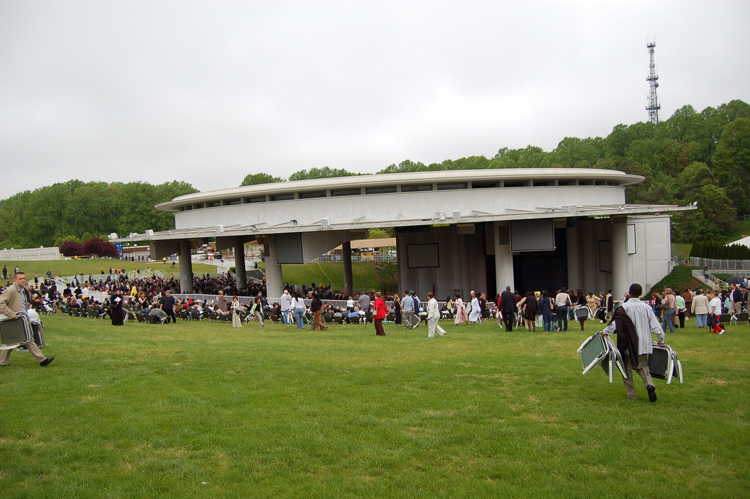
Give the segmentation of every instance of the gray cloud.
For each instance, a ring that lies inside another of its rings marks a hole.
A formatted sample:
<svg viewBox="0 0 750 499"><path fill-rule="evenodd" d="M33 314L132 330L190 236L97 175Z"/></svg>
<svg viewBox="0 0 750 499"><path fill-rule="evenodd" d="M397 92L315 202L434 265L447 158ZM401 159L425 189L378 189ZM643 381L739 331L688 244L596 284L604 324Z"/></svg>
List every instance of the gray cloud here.
<svg viewBox="0 0 750 499"><path fill-rule="evenodd" d="M424 2L310 2L54 1L0 1L0 159L5 187L1 196L75 178L87 181L188 181L201 190L236 186L247 173L265 172L284 177L300 169L326 166L370 173L407 158L428 163L474 155L492 156L501 147L540 146L549 151L566 136L606 136L615 125L646 120L647 39L656 37L663 119L687 103L699 110L735 99L749 100L749 66L743 50L750 45L750 36L744 25L750 10L745 2Z"/></svg>

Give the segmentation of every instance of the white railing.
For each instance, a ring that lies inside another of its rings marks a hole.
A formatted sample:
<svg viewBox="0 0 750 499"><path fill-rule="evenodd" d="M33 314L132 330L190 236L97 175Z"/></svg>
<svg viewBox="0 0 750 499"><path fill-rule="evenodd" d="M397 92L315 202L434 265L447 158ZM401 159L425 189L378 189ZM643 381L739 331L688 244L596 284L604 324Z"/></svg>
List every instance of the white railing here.
<svg viewBox="0 0 750 499"><path fill-rule="evenodd" d="M750 271L750 260L732 260L710 259L698 257L690 257L690 265L703 267L707 266L712 269L727 270L745 270Z"/></svg>
<svg viewBox="0 0 750 499"><path fill-rule="evenodd" d="M715 289L727 286L729 285L714 275L710 273L706 273L705 271L697 270L693 270L692 273L693 277L703 282Z"/></svg>

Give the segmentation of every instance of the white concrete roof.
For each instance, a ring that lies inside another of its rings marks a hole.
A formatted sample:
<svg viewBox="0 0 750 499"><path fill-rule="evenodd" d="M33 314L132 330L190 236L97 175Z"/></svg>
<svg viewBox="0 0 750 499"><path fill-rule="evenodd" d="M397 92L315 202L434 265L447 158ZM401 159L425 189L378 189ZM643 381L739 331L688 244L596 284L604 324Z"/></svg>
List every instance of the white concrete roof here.
<svg viewBox="0 0 750 499"><path fill-rule="evenodd" d="M558 168L539 169L507 169L459 170L352 176L255 185L190 194L157 205L158 210L175 211L176 229L119 240L156 240L265 235L297 232L360 231L375 227L401 227L440 224L465 224L541 218L565 219L571 217L623 216L664 213L695 209L673 205L625 205L625 186L641 182L643 177L613 170Z"/></svg>
<svg viewBox="0 0 750 499"><path fill-rule="evenodd" d="M176 211L187 204L207 203L236 198L279 195L335 189L367 188L434 183L474 182L481 183L487 182L562 181L597 181L602 184L624 186L642 182L644 177L613 170L573 168L515 168L507 169L454 170L383 174L358 175L343 177L325 178L244 186L189 194L175 198L171 201L156 205L157 210Z"/></svg>

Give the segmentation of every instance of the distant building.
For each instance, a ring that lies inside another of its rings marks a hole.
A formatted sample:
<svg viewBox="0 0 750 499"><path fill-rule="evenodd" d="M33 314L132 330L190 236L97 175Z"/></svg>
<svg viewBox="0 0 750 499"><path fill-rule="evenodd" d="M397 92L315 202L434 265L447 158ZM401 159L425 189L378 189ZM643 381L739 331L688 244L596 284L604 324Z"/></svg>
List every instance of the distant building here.
<svg viewBox="0 0 750 499"><path fill-rule="evenodd" d="M41 247L40 248L18 249L3 249L0 253L0 261L37 261L58 260L62 259L58 247Z"/></svg>
<svg viewBox="0 0 750 499"><path fill-rule="evenodd" d="M125 260L137 261L139 260L144 261L148 261L150 257L150 246L123 246L122 255Z"/></svg>

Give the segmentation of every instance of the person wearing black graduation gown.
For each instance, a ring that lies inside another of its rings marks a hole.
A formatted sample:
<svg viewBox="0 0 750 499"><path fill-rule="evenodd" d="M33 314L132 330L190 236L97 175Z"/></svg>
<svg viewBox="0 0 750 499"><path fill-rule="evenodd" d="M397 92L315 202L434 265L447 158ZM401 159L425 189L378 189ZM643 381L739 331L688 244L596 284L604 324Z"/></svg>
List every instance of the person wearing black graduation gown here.
<svg viewBox="0 0 750 499"><path fill-rule="evenodd" d="M110 299L111 305L110 313L112 321L112 326L122 326L124 322L123 300L122 299L121 290L117 289Z"/></svg>

